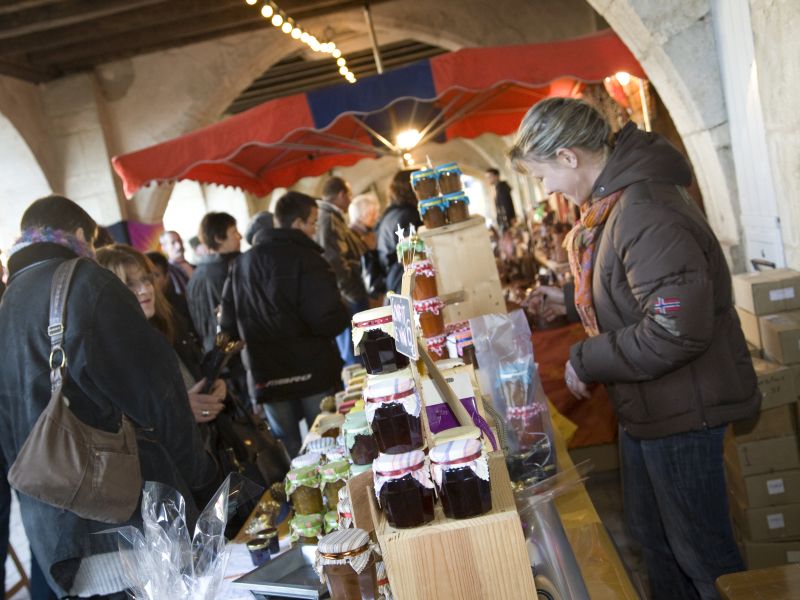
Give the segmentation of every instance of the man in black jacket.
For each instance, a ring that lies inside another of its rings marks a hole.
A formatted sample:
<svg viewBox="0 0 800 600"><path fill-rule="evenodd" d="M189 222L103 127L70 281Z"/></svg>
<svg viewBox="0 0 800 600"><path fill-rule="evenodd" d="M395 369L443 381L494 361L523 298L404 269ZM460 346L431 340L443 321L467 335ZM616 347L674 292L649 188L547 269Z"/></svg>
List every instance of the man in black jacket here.
<svg viewBox="0 0 800 600"><path fill-rule="evenodd" d="M237 228L236 219L228 213L220 212L209 212L203 218L200 225L200 239L209 250L208 254L200 258L188 285L187 291L188 305L194 327L201 339L203 349L206 353L214 347L218 326L218 315L223 287L229 272L229 265L240 253L240 245L242 237Z"/></svg>
<svg viewBox="0 0 800 600"><path fill-rule="evenodd" d="M495 168L488 168L485 174L486 181L492 187L494 191L496 215L498 224L503 231L516 223L516 215L511 193L511 189L508 183L501 180L499 170Z"/></svg>
<svg viewBox="0 0 800 600"><path fill-rule="evenodd" d="M235 261L222 300L222 330L245 341L244 359L248 374L248 385L253 402L264 403L269 422L277 437L281 438L293 457L302 447L298 422L304 417L309 427L318 413L320 400L335 391L338 385L342 363L334 339L350 321L349 313L341 298L333 271L322 255L322 248L312 240L316 231L317 207L314 198L295 192L289 192L278 200L274 215L279 228L265 231L259 243Z"/></svg>
<svg viewBox="0 0 800 600"><path fill-rule="evenodd" d="M148 323L135 297L115 275L90 260L81 260L75 271L66 307L64 350L67 358L64 393L75 416L86 424L112 433L119 430L123 413L136 424L138 450L142 479L167 483L185 497L190 531L198 514L193 494L216 484L217 468L205 450L192 414L176 358L165 337ZM96 224L80 206L63 197L50 196L34 202L22 216L22 235L12 249L9 261L9 283L0 308L0 438L0 468L6 473L50 399L49 340L47 333L51 281L56 268L66 260L79 256L92 257ZM22 519L34 554L52 587L61 596L116 595L127 588L115 538L93 534L110 528L108 524L84 519L73 513L20 494ZM141 525L138 508L128 523Z"/></svg>

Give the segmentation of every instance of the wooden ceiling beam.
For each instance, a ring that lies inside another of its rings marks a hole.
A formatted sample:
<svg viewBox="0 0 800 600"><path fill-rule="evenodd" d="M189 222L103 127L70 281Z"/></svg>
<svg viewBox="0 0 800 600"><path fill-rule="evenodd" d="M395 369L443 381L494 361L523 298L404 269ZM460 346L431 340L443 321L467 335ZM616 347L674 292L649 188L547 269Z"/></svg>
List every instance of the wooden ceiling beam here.
<svg viewBox="0 0 800 600"><path fill-rule="evenodd" d="M48 67L36 67L26 63L5 59L0 56L0 74L5 75L33 83L40 83L51 80L63 74L56 69Z"/></svg>
<svg viewBox="0 0 800 600"><path fill-rule="evenodd" d="M8 14L56 3L63 1L61 0L7 0L4 4L0 5L0 15L4 14Z"/></svg>

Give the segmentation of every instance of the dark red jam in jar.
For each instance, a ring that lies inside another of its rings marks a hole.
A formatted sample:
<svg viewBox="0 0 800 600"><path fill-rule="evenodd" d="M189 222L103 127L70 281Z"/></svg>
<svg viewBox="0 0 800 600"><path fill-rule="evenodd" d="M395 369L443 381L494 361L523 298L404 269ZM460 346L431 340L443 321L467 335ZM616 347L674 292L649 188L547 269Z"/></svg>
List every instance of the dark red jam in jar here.
<svg viewBox="0 0 800 600"><path fill-rule="evenodd" d="M357 465L370 465L378 455L378 449L364 411L351 411L347 416L344 423L343 428L345 443L353 463Z"/></svg>
<svg viewBox="0 0 800 600"><path fill-rule="evenodd" d="M391 306L385 306L361 312L354 315L352 323L354 351L358 355L362 357L366 371L370 374L377 374L396 371L408 366L409 362L407 357L397 352L394 340L390 333L392 325Z"/></svg>
<svg viewBox="0 0 800 600"><path fill-rule="evenodd" d="M396 528L413 528L432 521L434 517L434 485L430 477L424 454L420 449L405 454L393 455L381 454L373 464L374 486L377 499L390 525Z"/></svg>
<svg viewBox="0 0 800 600"><path fill-rule="evenodd" d="M421 402L410 371L406 369L398 373L369 377L364 394L366 402L365 412L379 451L386 454L403 454L423 447L423 438L420 414L421 410Z"/></svg>
<svg viewBox="0 0 800 600"><path fill-rule="evenodd" d="M488 460L480 441L475 439L462 439L435 445L430 453L431 468L445 514L448 518L459 519L475 517L489 512L492 508L491 487L489 479Z"/></svg>

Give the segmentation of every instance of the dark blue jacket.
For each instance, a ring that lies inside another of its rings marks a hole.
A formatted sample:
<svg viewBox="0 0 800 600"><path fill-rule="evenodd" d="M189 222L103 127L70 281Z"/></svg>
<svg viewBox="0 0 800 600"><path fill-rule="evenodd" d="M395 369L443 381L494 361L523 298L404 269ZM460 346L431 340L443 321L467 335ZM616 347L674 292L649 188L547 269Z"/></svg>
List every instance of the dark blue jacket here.
<svg viewBox="0 0 800 600"><path fill-rule="evenodd" d="M387 209L376 228L377 234L377 248L380 262L385 274L387 291L400 292L403 270L403 266L399 263L396 252L398 240L396 233L398 226L403 228L405 235L409 235L409 226L413 224L417 228L423 224L416 206L391 204Z"/></svg>
<svg viewBox="0 0 800 600"><path fill-rule="evenodd" d="M109 431L118 431L123 411L136 423L142 479L163 482L177 489L185 498L191 528L198 513L192 492L207 493L217 480L216 464L205 451L191 412L176 356L166 339L147 322L133 294L113 273L86 259L77 266L70 290L65 319L68 368L64 391L76 416L91 426ZM58 265L75 254L56 244L39 243L18 252L9 260L10 280L0 308L0 468L7 471L50 398L48 357L50 344L47 332L49 299L52 276ZM109 529L109 524L92 521L20 494L21 515L33 550L52 587L63 595L70 590L83 557L117 550L117 541L111 537L91 533ZM139 525L138 508L129 523ZM197 497L201 503L209 498Z"/></svg>

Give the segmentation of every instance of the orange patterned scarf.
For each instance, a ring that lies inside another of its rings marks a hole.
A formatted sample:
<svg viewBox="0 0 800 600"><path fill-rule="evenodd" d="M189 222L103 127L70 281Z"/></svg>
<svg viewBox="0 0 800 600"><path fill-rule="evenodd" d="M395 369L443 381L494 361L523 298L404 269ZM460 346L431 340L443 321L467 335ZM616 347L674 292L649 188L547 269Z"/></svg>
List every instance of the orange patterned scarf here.
<svg viewBox="0 0 800 600"><path fill-rule="evenodd" d="M568 252L570 267L573 276L575 288L575 305L587 334L592 337L600 333L594 308L592 287L594 259L598 239L604 225L624 190L619 190L605 197L586 203L581 209L581 217L579 221L569 233L566 238L564 244Z"/></svg>

